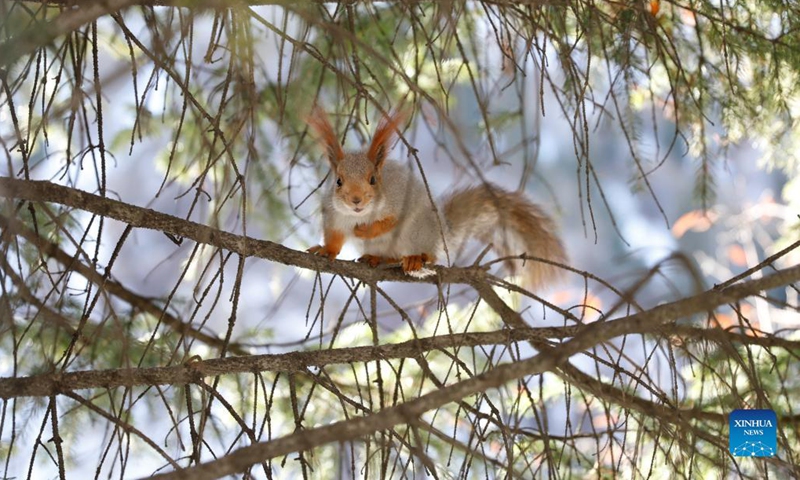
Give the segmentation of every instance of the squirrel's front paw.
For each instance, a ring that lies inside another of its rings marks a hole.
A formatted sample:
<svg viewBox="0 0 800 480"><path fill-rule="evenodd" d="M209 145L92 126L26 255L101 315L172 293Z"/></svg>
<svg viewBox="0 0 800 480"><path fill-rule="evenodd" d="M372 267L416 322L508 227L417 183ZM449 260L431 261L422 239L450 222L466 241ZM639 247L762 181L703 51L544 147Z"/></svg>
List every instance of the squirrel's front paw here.
<svg viewBox="0 0 800 480"><path fill-rule="evenodd" d="M424 254L416 255L406 256L402 258L401 263L402 268L404 272L416 271L421 270L424 264L433 260L432 256L422 253Z"/></svg>
<svg viewBox="0 0 800 480"><path fill-rule="evenodd" d="M372 238L372 224L365 224L361 223L363 224L358 224L354 227L353 231L354 235L358 238Z"/></svg>
<svg viewBox="0 0 800 480"><path fill-rule="evenodd" d="M327 246L323 245L318 245L308 248L307 252L317 255L321 256L325 256L332 260L336 258L339 252L331 250Z"/></svg>
<svg viewBox="0 0 800 480"><path fill-rule="evenodd" d="M354 235L358 238L367 239L374 238L392 231L398 222L397 217L391 215L383 219L374 222L358 224L353 229Z"/></svg>

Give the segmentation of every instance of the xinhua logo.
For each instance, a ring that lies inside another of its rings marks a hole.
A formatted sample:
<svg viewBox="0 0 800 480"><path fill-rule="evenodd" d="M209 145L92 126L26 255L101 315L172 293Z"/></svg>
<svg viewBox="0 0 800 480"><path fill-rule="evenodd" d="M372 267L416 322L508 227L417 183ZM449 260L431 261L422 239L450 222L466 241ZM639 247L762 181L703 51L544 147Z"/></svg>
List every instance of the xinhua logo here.
<svg viewBox="0 0 800 480"><path fill-rule="evenodd" d="M770 457L775 455L777 451L777 418L774 410L734 410L729 416L729 451L734 456L761 457Z"/></svg>

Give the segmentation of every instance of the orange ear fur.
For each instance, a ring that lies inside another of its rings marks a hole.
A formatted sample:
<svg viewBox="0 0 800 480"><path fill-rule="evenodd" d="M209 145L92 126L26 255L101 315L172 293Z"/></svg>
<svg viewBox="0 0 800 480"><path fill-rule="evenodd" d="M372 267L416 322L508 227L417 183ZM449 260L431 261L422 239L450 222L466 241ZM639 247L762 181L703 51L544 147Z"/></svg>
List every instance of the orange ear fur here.
<svg viewBox="0 0 800 480"><path fill-rule="evenodd" d="M408 118L408 110L401 108L387 116L383 117L379 123L367 152L367 156L377 167L382 164L386 157L389 144L399 129L399 126Z"/></svg>
<svg viewBox="0 0 800 480"><path fill-rule="evenodd" d="M315 133L319 142L325 147L328 159L334 167L344 156L344 152L340 143L329 121L326 113L316 105L311 114L306 119L309 125Z"/></svg>

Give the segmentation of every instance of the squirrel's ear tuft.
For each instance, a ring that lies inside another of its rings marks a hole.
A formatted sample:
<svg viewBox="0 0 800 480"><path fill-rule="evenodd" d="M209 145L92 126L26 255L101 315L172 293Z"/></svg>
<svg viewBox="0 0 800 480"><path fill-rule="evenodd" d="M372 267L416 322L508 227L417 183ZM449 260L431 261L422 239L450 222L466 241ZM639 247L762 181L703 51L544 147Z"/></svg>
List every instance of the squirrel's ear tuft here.
<svg viewBox="0 0 800 480"><path fill-rule="evenodd" d="M329 121L326 113L316 105L306 120L314 132L318 140L325 149L328 158L334 168L344 156L344 152L340 143Z"/></svg>
<svg viewBox="0 0 800 480"><path fill-rule="evenodd" d="M400 125L408 118L409 114L408 110L401 107L388 116L383 118L378 125L367 153L367 157L374 163L377 168L381 167L386 158L390 142L391 142L395 135L399 130Z"/></svg>

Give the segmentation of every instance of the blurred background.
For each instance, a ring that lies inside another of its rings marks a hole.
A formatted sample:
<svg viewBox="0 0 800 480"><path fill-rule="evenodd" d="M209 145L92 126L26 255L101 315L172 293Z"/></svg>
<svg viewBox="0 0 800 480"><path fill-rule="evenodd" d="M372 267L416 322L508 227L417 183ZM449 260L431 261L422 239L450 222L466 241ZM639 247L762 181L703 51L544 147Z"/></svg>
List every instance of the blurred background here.
<svg viewBox="0 0 800 480"><path fill-rule="evenodd" d="M792 6L686 2L596 3L579 1L561 5L496 2L305 3L291 6L220 3L191 9L140 4L101 16L26 52L36 29L49 33L60 17L76 13L58 3L3 2L0 35L4 42L0 104L1 176L56 183L302 251L321 239L320 200L328 166L305 121L316 104L328 113L347 150L364 147L383 114L403 104L413 112L390 156L421 169L435 198L459 187L486 181L526 193L557 222L574 271L533 298L501 292L531 327L574 325L551 304L590 324L694 295L736 276L798 241L798 42ZM3 202L3 317L0 326L0 377L15 377L46 372L175 365L190 358L285 352L392 343L424 336L503 329L502 321L469 288L397 283L379 283L376 328L369 326L370 289L354 280L235 254L152 230L132 229L120 222L57 204L31 203L6 198ZM298 380L269 374L220 377L213 387L254 430L251 438L208 394L178 387L99 389L84 397L117 418L116 425L69 397L5 399L0 424L0 456L6 477L59 476L59 465L79 475L135 477L150 475L166 462L154 450L120 431L120 420L136 426L184 466L208 460L234 448L346 417L353 407L338 404L330 392L315 392L312 374ZM574 475L736 471L754 475L795 464L736 463L725 452L724 423L691 425L718 434L719 446L647 423L660 421L549 373L501 389L494 399L466 400L476 410L442 409L428 423L462 446L454 447L428 430L426 453L442 470L454 451L461 478L506 475L493 457L521 479L567 469ZM789 415L797 387L793 349L757 353L747 368L705 340L694 343L662 333L620 339L570 362L599 380L659 404L695 406L724 414L736 407L761 405ZM394 475L373 456L368 442L324 447L294 462L276 462L248 475L325 478L413 476L431 468L402 443L372 447L395 463ZM685 325L797 341L798 291L785 287L683 321ZM530 357L536 350L524 343L510 348L465 348L462 359L471 369L436 351L429 363L445 384L513 359ZM370 390L380 367L364 363L317 370L371 412L379 410ZM402 384L411 398L438 386L419 365L400 372L383 369L385 387ZM62 460L47 439L56 402L68 459ZM791 248L763 271L798 264L798 252ZM765 400L763 372L779 384ZM674 448L656 448L662 435L677 439ZM483 425L479 412L497 412L497 422ZM61 257L37 244L37 237L59 248ZM347 247L339 258L356 259L359 252ZM480 247L460 261L471 265ZM174 328L177 323L191 324L192 332ZM203 424L198 437L192 418Z"/></svg>

